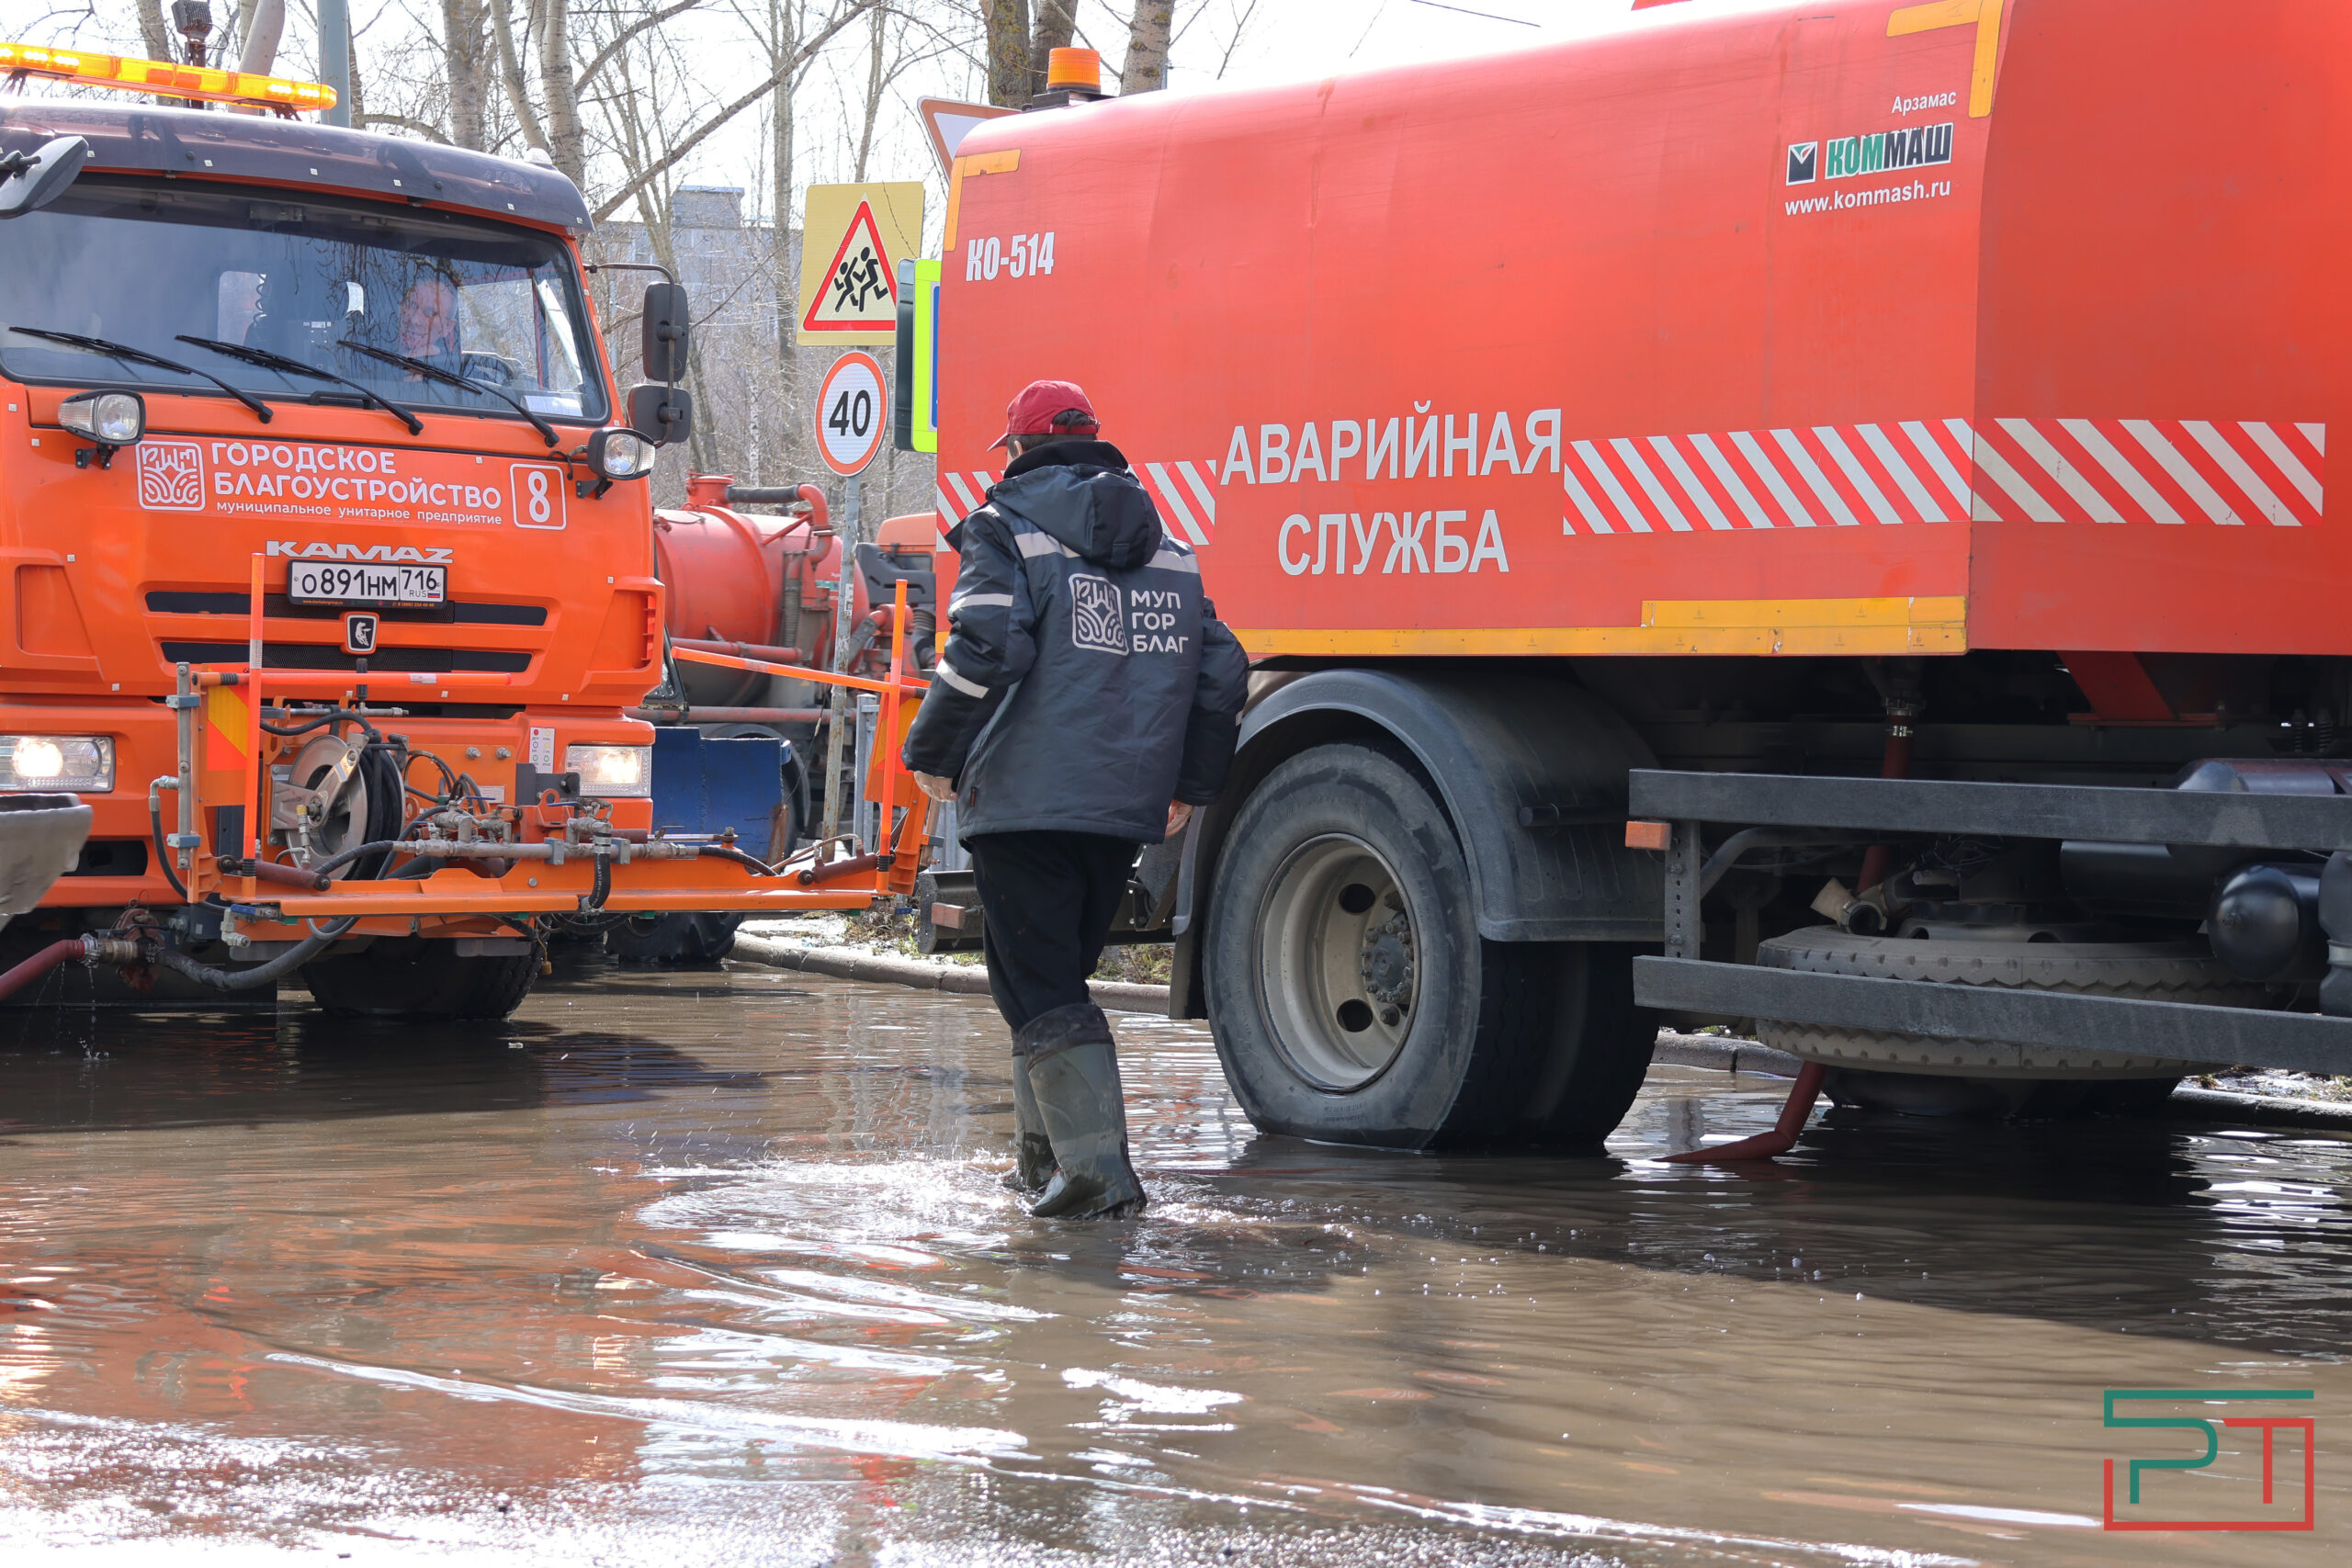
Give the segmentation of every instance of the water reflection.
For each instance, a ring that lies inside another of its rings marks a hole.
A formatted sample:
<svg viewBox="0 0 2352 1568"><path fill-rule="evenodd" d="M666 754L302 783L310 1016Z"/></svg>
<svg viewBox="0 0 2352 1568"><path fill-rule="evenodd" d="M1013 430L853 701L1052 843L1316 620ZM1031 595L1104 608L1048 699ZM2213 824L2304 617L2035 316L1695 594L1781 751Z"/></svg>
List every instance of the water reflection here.
<svg viewBox="0 0 2352 1568"><path fill-rule="evenodd" d="M497 1029L357 1031L289 1004L272 1017L58 1013L0 1045L0 1539L218 1540L344 1551L389 1539L560 1559L786 1561L1121 1559L1317 1562L2099 1561L2098 1474L2101 1387L2298 1386L2341 1403L2352 1275L2339 1140L2108 1122L1967 1127L1836 1113L1776 1171L1753 1176L1660 1165L1658 1154L1769 1123L1783 1085L1663 1067L1606 1156L1569 1161L1430 1159L1254 1138L1196 1026L1124 1018L1137 1149L1156 1205L1137 1223L1061 1228L1030 1222L999 1184L1010 1115L1001 1030L984 999L861 987L756 969L672 976L575 965ZM2312 1537L2137 1538L2142 1562L2305 1562L2346 1512L2328 1490Z"/></svg>

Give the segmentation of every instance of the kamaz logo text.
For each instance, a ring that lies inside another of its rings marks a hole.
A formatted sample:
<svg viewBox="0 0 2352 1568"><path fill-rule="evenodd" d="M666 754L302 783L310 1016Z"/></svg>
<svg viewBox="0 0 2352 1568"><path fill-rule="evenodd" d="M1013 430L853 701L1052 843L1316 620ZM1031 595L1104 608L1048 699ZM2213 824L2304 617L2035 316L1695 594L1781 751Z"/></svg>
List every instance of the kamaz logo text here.
<svg viewBox="0 0 2352 1568"><path fill-rule="evenodd" d="M453 547L378 545L363 546L355 544L317 542L302 544L272 540L266 545L267 557L349 561L431 564L450 564L453 560Z"/></svg>

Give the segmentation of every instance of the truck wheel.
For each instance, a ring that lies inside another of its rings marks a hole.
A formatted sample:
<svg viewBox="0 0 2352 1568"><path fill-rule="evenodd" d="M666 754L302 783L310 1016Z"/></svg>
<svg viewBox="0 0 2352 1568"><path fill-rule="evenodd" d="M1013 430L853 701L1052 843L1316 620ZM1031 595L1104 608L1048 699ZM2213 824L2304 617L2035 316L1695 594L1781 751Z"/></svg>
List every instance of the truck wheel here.
<svg viewBox="0 0 2352 1568"><path fill-rule="evenodd" d="M605 951L624 963L671 964L704 964L718 963L731 952L743 913L702 912L623 918L604 931Z"/></svg>
<svg viewBox="0 0 2352 1568"><path fill-rule="evenodd" d="M312 962L299 972L319 1007L333 1017L410 1020L417 1021L503 1020L519 1006L536 983L540 961L537 953L459 957L450 941L421 938L380 938L363 952Z"/></svg>
<svg viewBox="0 0 2352 1568"><path fill-rule="evenodd" d="M2154 1114L2191 1064L2087 1046L2030 1047L2005 1042L1965 1041L1759 1019L1757 1032L1764 1043L1831 1066L1829 1091L1839 1103L1929 1116L2009 1115L2028 1117ZM1853 936L1835 927L1811 927L1767 940L1758 949L1759 964L1807 971L2255 1008L2277 1006L2267 987L2231 974L2202 942L2008 942Z"/></svg>
<svg viewBox="0 0 2352 1568"><path fill-rule="evenodd" d="M1332 1142L1408 1148L1594 1145L1616 1125L1641 1084L1656 1032L1632 1002L1630 950L1576 943L1498 943L1478 936L1467 863L1442 809L1402 759L1365 744L1329 744L1277 766L1242 807L1220 854L1205 942L1207 1010L1227 1076L1249 1117L1262 1130Z"/></svg>

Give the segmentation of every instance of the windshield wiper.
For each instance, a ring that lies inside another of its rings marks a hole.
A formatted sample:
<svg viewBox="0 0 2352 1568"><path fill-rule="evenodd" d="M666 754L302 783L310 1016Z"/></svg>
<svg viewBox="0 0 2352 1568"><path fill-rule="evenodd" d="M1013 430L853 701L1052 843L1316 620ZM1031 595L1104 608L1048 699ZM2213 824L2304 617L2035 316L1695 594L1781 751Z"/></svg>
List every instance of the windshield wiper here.
<svg viewBox="0 0 2352 1568"><path fill-rule="evenodd" d="M252 410L265 424L274 419L273 411L257 398L212 374L135 347L90 335L12 325L7 330L18 334L61 343L132 363L198 378L209 381Z"/></svg>
<svg viewBox="0 0 2352 1568"><path fill-rule="evenodd" d="M423 434L423 423L412 412L384 398L363 384L272 351L187 334L176 334L177 341L187 343L284 374L307 376L342 385L356 392L367 404L379 407L401 419L413 435Z"/></svg>
<svg viewBox="0 0 2352 1568"><path fill-rule="evenodd" d="M560 434L543 417L501 389L458 373L447 370L423 359L374 347L347 337L338 341L340 345L380 361L407 368L426 378L498 398L532 423L550 449L560 446Z"/></svg>

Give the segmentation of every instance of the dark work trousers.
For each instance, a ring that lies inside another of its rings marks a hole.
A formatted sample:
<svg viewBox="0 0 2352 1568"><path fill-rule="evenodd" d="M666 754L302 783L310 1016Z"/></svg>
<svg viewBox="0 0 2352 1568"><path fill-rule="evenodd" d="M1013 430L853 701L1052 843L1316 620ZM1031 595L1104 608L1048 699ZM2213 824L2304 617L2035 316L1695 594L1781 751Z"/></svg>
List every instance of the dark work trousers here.
<svg viewBox="0 0 2352 1568"><path fill-rule="evenodd" d="M977 836L965 841L971 857L984 918L985 953L991 995L1008 1025L1015 1031L1056 1008L1091 1001L1088 986L1120 905L1138 845L1128 840L1077 832L1027 831Z"/></svg>

